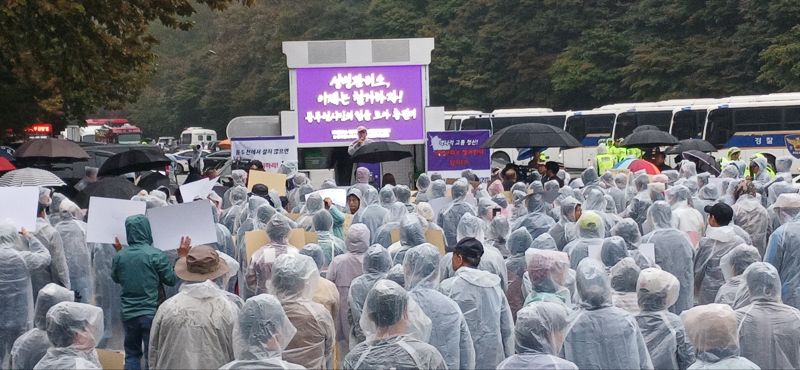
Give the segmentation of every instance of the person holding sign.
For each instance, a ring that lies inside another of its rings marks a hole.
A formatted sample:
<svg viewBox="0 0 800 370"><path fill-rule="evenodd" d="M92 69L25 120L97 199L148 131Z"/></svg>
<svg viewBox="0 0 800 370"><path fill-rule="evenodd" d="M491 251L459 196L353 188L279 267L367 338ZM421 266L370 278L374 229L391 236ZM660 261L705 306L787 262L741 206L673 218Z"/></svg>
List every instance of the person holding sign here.
<svg viewBox="0 0 800 370"><path fill-rule="evenodd" d="M175 286L177 277L167 255L154 247L150 223L144 215L135 215L127 218L125 223L128 246L123 248L118 239L113 246L118 252L114 257L112 263L112 280L122 286L121 300L122 304L122 317L125 334L125 369L141 369L141 356L145 354L145 361L148 361L149 341L150 330L158 305L158 290L160 285ZM182 238L177 251L179 257L187 257L191 243L191 238Z"/></svg>

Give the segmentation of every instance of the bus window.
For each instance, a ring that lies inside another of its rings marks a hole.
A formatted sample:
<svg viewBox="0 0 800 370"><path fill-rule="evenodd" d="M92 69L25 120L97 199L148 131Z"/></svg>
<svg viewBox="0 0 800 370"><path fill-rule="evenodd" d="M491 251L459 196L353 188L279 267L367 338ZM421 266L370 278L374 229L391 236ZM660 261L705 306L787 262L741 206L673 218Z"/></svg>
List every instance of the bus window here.
<svg viewBox="0 0 800 370"><path fill-rule="evenodd" d="M581 141L585 138L586 134L586 116L572 116L567 119L566 127L566 131L575 138L579 141Z"/></svg>
<svg viewBox="0 0 800 370"><path fill-rule="evenodd" d="M710 112L708 116L708 123L706 129L706 140L712 144L719 147L724 146L733 134L733 130L732 113L730 109L717 109Z"/></svg>
<svg viewBox="0 0 800 370"><path fill-rule="evenodd" d="M181 144L187 145L185 144L191 144L191 134L187 133L188 134L183 134L181 137Z"/></svg>
<svg viewBox="0 0 800 370"><path fill-rule="evenodd" d="M197 140L201 142L203 141L203 135L197 135Z"/></svg>
<svg viewBox="0 0 800 370"><path fill-rule="evenodd" d="M784 114L784 130L800 130L800 107L786 107Z"/></svg>
<svg viewBox="0 0 800 370"><path fill-rule="evenodd" d="M637 120L635 114L626 112L627 113L620 113L617 119L616 125L614 133L615 139L625 138L632 133L637 126Z"/></svg>
<svg viewBox="0 0 800 370"><path fill-rule="evenodd" d="M565 117L564 115L557 115L555 116L545 116L535 117L534 122L541 123L564 129Z"/></svg>
<svg viewBox="0 0 800 370"><path fill-rule="evenodd" d="M646 111L644 112L628 112L620 113L618 116L614 135L616 139L624 138L629 135L638 127L644 125L649 125L654 126L663 131L668 132L670 123L672 118L672 111Z"/></svg>
<svg viewBox="0 0 800 370"><path fill-rule="evenodd" d="M458 128L458 124L459 120L454 118L449 119L445 120L445 130L450 131L456 130Z"/></svg>
<svg viewBox="0 0 800 370"><path fill-rule="evenodd" d="M489 118L469 118L464 120L463 119L460 130L491 130L492 126Z"/></svg>
<svg viewBox="0 0 800 370"><path fill-rule="evenodd" d="M517 124L522 123L526 119L523 117L496 117L492 119L493 133L501 130L507 127Z"/></svg>
<svg viewBox="0 0 800 370"><path fill-rule="evenodd" d="M695 138L701 138L702 134L702 127L705 120L706 110L687 110L675 112L674 121L671 134L680 140Z"/></svg>
<svg viewBox="0 0 800 370"><path fill-rule="evenodd" d="M206 137L206 141L210 142L212 141L212 137L211 135L207 135Z"/></svg>
<svg viewBox="0 0 800 370"><path fill-rule="evenodd" d="M783 108L778 107L774 108L760 108L754 109L750 108L740 109L734 109L735 131L739 132L756 131L777 131L781 130L782 122L782 112Z"/></svg>

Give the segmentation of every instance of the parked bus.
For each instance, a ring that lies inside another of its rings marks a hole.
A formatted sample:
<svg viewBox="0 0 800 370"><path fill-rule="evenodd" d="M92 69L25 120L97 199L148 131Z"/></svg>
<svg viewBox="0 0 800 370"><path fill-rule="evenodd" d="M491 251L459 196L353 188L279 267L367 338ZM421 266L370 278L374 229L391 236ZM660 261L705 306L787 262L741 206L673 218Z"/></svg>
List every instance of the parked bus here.
<svg viewBox="0 0 800 370"><path fill-rule="evenodd" d="M528 123L540 123L552 125L563 129L568 112L555 112L548 108L525 108L521 109L498 109L489 114L478 111L451 111L445 112L445 130L489 130L493 133L515 124ZM502 167L509 163L528 164L529 158L520 160L518 148L500 148L491 150L492 167ZM558 148L550 148L544 152L551 160L560 161Z"/></svg>
<svg viewBox="0 0 800 370"><path fill-rule="evenodd" d="M596 154L598 144L603 139L611 137L618 112L618 110L594 109L596 110L578 111L574 111L568 112L566 120L565 130L578 140L584 146L579 148L566 149L561 152L564 163L564 167L572 170L585 168L594 164L593 158Z"/></svg>
<svg viewBox="0 0 800 370"><path fill-rule="evenodd" d="M800 99L793 100L766 101L742 103L727 103L709 107L704 129L704 139L719 148L718 155L724 156L728 148L735 146L740 148L742 152L740 158L746 160L756 153L765 153L772 160L776 157L789 155L785 140L785 135L800 134ZM800 162L796 161L791 172L796 173L800 167Z"/></svg>

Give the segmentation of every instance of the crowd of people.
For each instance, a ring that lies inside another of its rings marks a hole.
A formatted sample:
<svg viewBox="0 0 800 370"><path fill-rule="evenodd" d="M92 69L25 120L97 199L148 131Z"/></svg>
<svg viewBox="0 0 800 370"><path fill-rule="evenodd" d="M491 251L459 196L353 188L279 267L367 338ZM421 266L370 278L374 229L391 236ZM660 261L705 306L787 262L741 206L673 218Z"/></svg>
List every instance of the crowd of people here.
<svg viewBox="0 0 800 370"><path fill-rule="evenodd" d="M748 165L740 160L728 162L719 176L696 172L695 162L681 161L678 170L665 170L660 174L603 172L588 167L578 178L548 163L541 178L534 174L518 183L512 170L497 171L483 184L470 169L449 183L438 174L423 173L415 180L415 192L405 185L371 187L369 170L357 168L356 183L347 189L347 206L340 206L314 191L338 187L332 179L315 188L294 162L281 165L290 191L283 197L260 183L248 192L246 171L233 171L234 185L221 196L214 192L204 199L213 205L218 242L194 246L188 236L175 246L154 246L150 223L145 216L132 216L125 220L127 245L86 243L85 210L52 189L40 188L37 230L21 230L0 220L0 298L4 303L0 326L2 369L83 369L100 367L96 349L125 350L125 369L251 369L260 368L357 369L394 368L443 369L605 369L800 368L800 195L790 176L792 157L778 158L775 176L768 176L761 158ZM169 206L177 197L166 188L134 196L149 208ZM319 241L298 248L289 244L289 233L298 227L317 234ZM245 233L264 229L270 241L248 257ZM445 241L444 252L425 239L429 230L441 230Z"/></svg>

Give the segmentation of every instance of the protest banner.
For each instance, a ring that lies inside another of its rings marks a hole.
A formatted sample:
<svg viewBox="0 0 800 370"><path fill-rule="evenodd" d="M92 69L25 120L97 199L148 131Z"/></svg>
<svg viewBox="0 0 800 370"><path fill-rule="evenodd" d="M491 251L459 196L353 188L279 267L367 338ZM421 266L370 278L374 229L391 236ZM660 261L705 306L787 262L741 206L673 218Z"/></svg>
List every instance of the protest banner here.
<svg viewBox="0 0 800 370"><path fill-rule="evenodd" d="M234 162L239 161L246 162L252 160L256 160L262 163L266 172L276 172L281 163L288 161L297 161L298 157L297 148L297 142L294 136L278 136L276 137L253 137L231 138L231 157Z"/></svg>
<svg viewBox="0 0 800 370"><path fill-rule="evenodd" d="M490 178L491 163L490 150L481 147L489 138L491 134L489 130L466 130L464 131L432 131L427 133L427 163L426 168L428 173L437 172L445 178L460 178L463 170L470 169L481 178Z"/></svg>
<svg viewBox="0 0 800 370"><path fill-rule="evenodd" d="M286 196L286 182L287 176L284 174L267 172L255 170L250 170L248 176L248 190L252 191L253 185L260 184L266 185L270 191L276 191L281 196Z"/></svg>
<svg viewBox="0 0 800 370"><path fill-rule="evenodd" d="M36 224L39 193L38 187L0 187L0 204L3 204L0 208L0 220L11 223L19 230L24 228L32 233L36 231Z"/></svg>
<svg viewBox="0 0 800 370"><path fill-rule="evenodd" d="M216 226L213 219L211 202L204 200L163 207L148 209L146 215L151 225L154 246L158 249L166 251L179 248L181 237L187 236L191 238L192 246L213 243L217 243Z"/></svg>
<svg viewBox="0 0 800 370"><path fill-rule="evenodd" d="M128 245L126 233L125 221L129 217L135 215L144 215L146 211L146 203L141 201L136 201L97 197L91 197L89 204L88 224L87 229L86 242L95 243L113 244L117 237L122 245Z"/></svg>

